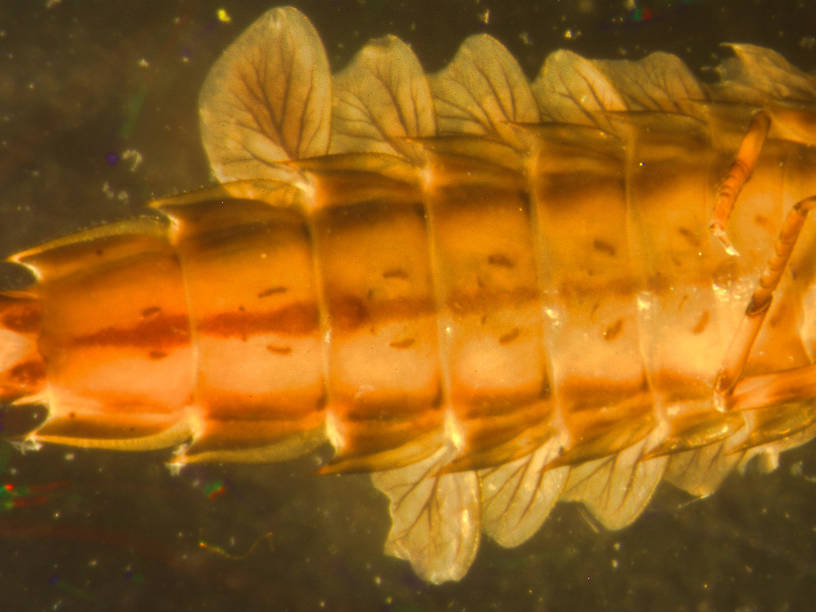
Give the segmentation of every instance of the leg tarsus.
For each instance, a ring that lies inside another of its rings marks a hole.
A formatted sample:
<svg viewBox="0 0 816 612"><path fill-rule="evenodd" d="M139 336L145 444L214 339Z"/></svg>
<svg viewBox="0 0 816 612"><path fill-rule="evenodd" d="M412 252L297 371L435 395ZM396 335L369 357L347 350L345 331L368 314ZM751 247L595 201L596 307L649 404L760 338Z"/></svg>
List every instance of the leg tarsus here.
<svg viewBox="0 0 816 612"><path fill-rule="evenodd" d="M726 228L736 200L741 190L752 174L770 128L771 119L768 113L763 110L756 113L753 117L747 132L740 145L732 165L720 184L716 195L714 208L710 225L710 231L721 244L728 255L737 256L738 252L729 239Z"/></svg>

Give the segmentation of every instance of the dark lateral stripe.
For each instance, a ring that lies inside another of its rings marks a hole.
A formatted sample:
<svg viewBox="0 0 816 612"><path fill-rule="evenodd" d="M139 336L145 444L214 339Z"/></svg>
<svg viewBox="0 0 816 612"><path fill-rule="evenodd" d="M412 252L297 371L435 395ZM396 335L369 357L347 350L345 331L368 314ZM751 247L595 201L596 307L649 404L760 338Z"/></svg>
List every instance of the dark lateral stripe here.
<svg viewBox="0 0 816 612"><path fill-rule="evenodd" d="M313 304L296 303L273 311L257 313L242 311L223 313L202 320L198 326L199 331L213 336L245 338L256 334L274 332L284 335L301 335L313 332L318 326L317 310ZM75 337L71 343L75 346L125 346L154 349L158 347L167 349L187 344L191 341L188 317L182 315L163 315L139 322L135 325L127 327L106 327L94 333Z"/></svg>
<svg viewBox="0 0 816 612"><path fill-rule="evenodd" d="M198 325L198 331L211 335L222 337L240 337L245 338L256 334L273 332L283 335L305 335L318 330L319 318L318 311L315 304L304 302L294 302L276 310L261 312L248 312L244 310L223 313L201 320Z"/></svg>
<svg viewBox="0 0 816 612"><path fill-rule="evenodd" d="M164 315L141 321L135 325L127 327L107 327L90 334L76 336L71 343L76 346L129 346L139 348L154 348L158 347L167 348L190 343L189 319L184 315Z"/></svg>
<svg viewBox="0 0 816 612"><path fill-rule="evenodd" d="M318 309L313 302L293 302L275 310L252 312L240 309L207 317L198 323L198 331L213 336L247 338L259 334L274 333L286 336L301 336L314 333L319 329ZM328 309L332 326L339 330L350 331L372 324L431 315L436 312L435 304L430 297L407 297L376 301L366 300L354 295L338 295L329 297ZM152 311L150 318L130 327L107 327L96 332L76 337L72 344L79 346L125 346L164 349L190 343L189 321L185 315L168 315L154 316ZM449 296L447 302L452 313L459 315L484 312L509 306L520 306L539 300L538 291L532 287L519 287L509 290L483 290L472 293L454 293ZM631 293L632 286L614 287L612 283L604 289L620 289L625 293ZM573 293L579 290L573 285Z"/></svg>
<svg viewBox="0 0 816 612"><path fill-rule="evenodd" d="M368 324L397 320L404 320L433 314L436 310L432 298L412 297L404 297L387 300L370 301L361 299L355 296L331 296L329 300L328 312L332 327L345 331L354 330Z"/></svg>
<svg viewBox="0 0 816 612"><path fill-rule="evenodd" d="M500 307L511 305L520 306L539 300L538 290L533 287L519 287L509 290L485 290L469 293L460 292L451 294L447 300L452 313L464 315L474 313L482 313Z"/></svg>
<svg viewBox="0 0 816 612"><path fill-rule="evenodd" d="M201 320L198 324L198 331L207 335L226 338L235 337L244 339L258 334L273 333L288 336L301 336L316 332L319 327L318 311L314 303L296 302L274 310L262 312L237 311L221 313ZM127 327L107 327L93 333L73 338L73 346L125 346L154 349L158 347L165 349L190 343L189 320L183 315L160 315ZM408 319L433 314L435 310L433 301L429 298L399 298L368 303L354 296L342 296L330 300L329 311L333 327L349 331L377 322ZM481 312L487 308L502 305L523 303L536 297L532 291L517 292L482 292L476 297L458 297L454 299L456 312Z"/></svg>

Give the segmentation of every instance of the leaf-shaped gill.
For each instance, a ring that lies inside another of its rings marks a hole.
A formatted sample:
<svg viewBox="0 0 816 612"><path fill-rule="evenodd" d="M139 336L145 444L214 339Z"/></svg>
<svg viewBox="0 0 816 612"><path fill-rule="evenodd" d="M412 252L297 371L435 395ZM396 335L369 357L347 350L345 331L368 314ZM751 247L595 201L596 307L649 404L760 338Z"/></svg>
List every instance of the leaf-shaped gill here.
<svg viewBox="0 0 816 612"><path fill-rule="evenodd" d="M384 153L416 159L420 156L417 145L407 139L431 137L436 133L434 110L430 90L422 67L414 54L406 44L394 36L387 36L369 42L355 57L346 68L335 76L332 116L332 130L331 153Z"/></svg>
<svg viewBox="0 0 816 612"><path fill-rule="evenodd" d="M410 562L415 572L425 580L437 584L447 581L458 580L464 576L474 560L480 540L479 483L476 473L472 471L439 474L438 470L450 460L449 450L447 448L424 460L402 468L372 474L373 484L389 498L392 524L385 546L386 553Z"/></svg>
<svg viewBox="0 0 816 612"><path fill-rule="evenodd" d="M302 13L289 6L268 11L231 44L212 68L202 88L199 100L199 115L202 138L213 172L220 181L244 179L277 178L274 162L322 155L328 151L331 108L331 80L327 58L319 36L310 22Z"/></svg>
<svg viewBox="0 0 816 612"><path fill-rule="evenodd" d="M536 123L540 121L538 110L528 82L517 62L503 45L488 35L477 35L469 38L461 45L453 61L444 69L430 78L440 134L469 134L490 136L522 149L523 141L513 127L512 123Z"/></svg>

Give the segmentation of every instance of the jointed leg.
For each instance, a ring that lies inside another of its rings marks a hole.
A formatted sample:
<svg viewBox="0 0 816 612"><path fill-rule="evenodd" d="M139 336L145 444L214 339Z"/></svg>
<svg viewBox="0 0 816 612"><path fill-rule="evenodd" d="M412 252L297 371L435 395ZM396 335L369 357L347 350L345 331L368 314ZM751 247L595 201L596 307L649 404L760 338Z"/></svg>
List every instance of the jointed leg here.
<svg viewBox="0 0 816 612"><path fill-rule="evenodd" d="M725 250L729 255L736 256L738 253L728 238L726 228L735 202L742 188L752 174L770 128L770 115L765 111L760 111L754 115L747 132L741 143L734 160L728 172L718 188L710 226L712 233L720 242Z"/></svg>
<svg viewBox="0 0 816 612"><path fill-rule="evenodd" d="M816 195L800 201L789 212L783 224L775 244L775 253L768 262L759 280L758 286L753 293L743 318L728 349L723 365L717 375L714 386L719 409L723 411L731 407L732 393L735 387L742 377L743 369L772 301L773 295L786 268L795 245L808 214L816 205Z"/></svg>

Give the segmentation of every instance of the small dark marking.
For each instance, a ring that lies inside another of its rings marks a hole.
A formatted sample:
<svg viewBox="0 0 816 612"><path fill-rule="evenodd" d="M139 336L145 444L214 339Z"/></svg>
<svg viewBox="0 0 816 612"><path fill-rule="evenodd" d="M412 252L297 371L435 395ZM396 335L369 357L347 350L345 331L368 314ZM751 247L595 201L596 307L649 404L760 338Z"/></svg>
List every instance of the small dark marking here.
<svg viewBox="0 0 816 612"><path fill-rule="evenodd" d="M241 312L245 312L246 310L244 306L239 304L238 309Z"/></svg>
<svg viewBox="0 0 816 612"><path fill-rule="evenodd" d="M769 232L773 233L774 231L773 225L767 217L761 214L757 214L754 219L756 225Z"/></svg>
<svg viewBox="0 0 816 612"><path fill-rule="evenodd" d="M607 341L613 341L619 335L622 330L623 326L623 319L618 319L611 325L604 330L602 334L603 338Z"/></svg>
<svg viewBox="0 0 816 612"><path fill-rule="evenodd" d="M700 247L700 242L698 236L691 230L685 227L681 226L677 228L677 232L684 238L685 238L690 245L696 248Z"/></svg>
<svg viewBox="0 0 816 612"><path fill-rule="evenodd" d="M612 244L597 238L593 240L592 245L593 249L597 251L612 257L616 256L616 249Z"/></svg>
<svg viewBox="0 0 816 612"><path fill-rule="evenodd" d="M95 254L100 257L104 255L104 253L103 249L99 248L98 247L95 251Z"/></svg>
<svg viewBox="0 0 816 612"><path fill-rule="evenodd" d="M594 317L600 307L601 302L599 300L595 302L594 303L591 310L591 317Z"/></svg>
<svg viewBox="0 0 816 612"><path fill-rule="evenodd" d="M267 351L271 353L282 355L286 355L291 354L293 349L289 346L283 346L270 344L266 346Z"/></svg>
<svg viewBox="0 0 816 612"><path fill-rule="evenodd" d="M157 350L153 350L149 352L149 358L153 360L157 360L165 358L167 355L167 353L163 351Z"/></svg>
<svg viewBox="0 0 816 612"><path fill-rule="evenodd" d="M776 328L781 322L787 318L786 315L785 308L783 307L776 311L774 316L769 317L767 324L769 328Z"/></svg>
<svg viewBox="0 0 816 612"><path fill-rule="evenodd" d="M276 294L285 293L287 290L287 288L283 286L275 286L263 290L257 294L257 298L263 298L271 296Z"/></svg>
<svg viewBox="0 0 816 612"><path fill-rule="evenodd" d="M386 279L392 278L396 278L406 280L409 278L407 271L402 268L389 268L383 272L382 277Z"/></svg>
<svg viewBox="0 0 816 612"><path fill-rule="evenodd" d="M520 329L516 327L499 337L499 343L503 345L509 344L519 337L520 333Z"/></svg>
<svg viewBox="0 0 816 612"><path fill-rule="evenodd" d="M710 312L707 310L702 313L694 327L692 329L692 334L699 334L703 332L707 326L710 320Z"/></svg>
<svg viewBox="0 0 816 612"><path fill-rule="evenodd" d="M361 300L352 296L343 296L330 301L329 308L330 315L340 329L353 329L361 326L370 319L370 314L368 310Z"/></svg>
<svg viewBox="0 0 816 612"><path fill-rule="evenodd" d="M510 258L506 255L502 253L493 253L488 256L488 263L491 265L510 269L515 266L515 262Z"/></svg>
<svg viewBox="0 0 816 612"><path fill-rule="evenodd" d="M161 312L161 308L157 306L153 306L145 308L141 312L142 318L147 318L157 314Z"/></svg>
<svg viewBox="0 0 816 612"><path fill-rule="evenodd" d="M657 293L662 293L669 284L666 277L663 273L659 272L656 275L649 277L646 282L646 286L648 290Z"/></svg>
<svg viewBox="0 0 816 612"><path fill-rule="evenodd" d="M125 328L108 327L87 335L74 338L73 343L79 346L100 346L125 345L142 347L146 349L159 345L164 346L184 344L190 341L189 332L189 322L186 315L169 315L165 314L159 317L155 317L139 322L135 327Z"/></svg>
<svg viewBox="0 0 816 612"><path fill-rule="evenodd" d="M404 349L408 348L414 344L416 340L413 338L404 338L406 339L397 340L390 342L390 347L397 349Z"/></svg>
<svg viewBox="0 0 816 612"><path fill-rule="evenodd" d="M76 413L72 411L68 413L68 417L71 419L77 418L76 417Z"/></svg>
<svg viewBox="0 0 816 612"><path fill-rule="evenodd" d="M45 379L46 374L44 364L39 361L29 361L18 365L11 369L9 373L11 378L17 382L26 385L33 385Z"/></svg>
<svg viewBox="0 0 816 612"><path fill-rule="evenodd" d="M25 307L12 310L3 316L3 327L8 330L24 333L30 333L39 331L41 316L39 307Z"/></svg>

